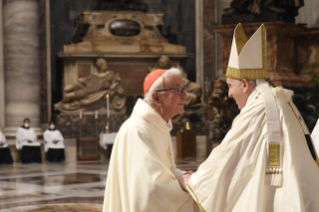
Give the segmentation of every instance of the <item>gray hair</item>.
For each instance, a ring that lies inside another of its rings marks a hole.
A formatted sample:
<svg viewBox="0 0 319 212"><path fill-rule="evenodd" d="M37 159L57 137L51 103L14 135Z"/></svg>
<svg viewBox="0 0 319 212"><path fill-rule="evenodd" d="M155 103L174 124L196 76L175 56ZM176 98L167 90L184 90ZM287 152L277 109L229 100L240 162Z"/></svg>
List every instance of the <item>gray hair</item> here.
<svg viewBox="0 0 319 212"><path fill-rule="evenodd" d="M166 76L171 76L173 75L182 76L180 69L176 68L172 67L174 68L171 68L163 74L156 79L151 86L148 91L145 95L144 97L144 101L149 104L149 105L153 103L152 94L154 92L159 89L163 89L163 85L164 79Z"/></svg>

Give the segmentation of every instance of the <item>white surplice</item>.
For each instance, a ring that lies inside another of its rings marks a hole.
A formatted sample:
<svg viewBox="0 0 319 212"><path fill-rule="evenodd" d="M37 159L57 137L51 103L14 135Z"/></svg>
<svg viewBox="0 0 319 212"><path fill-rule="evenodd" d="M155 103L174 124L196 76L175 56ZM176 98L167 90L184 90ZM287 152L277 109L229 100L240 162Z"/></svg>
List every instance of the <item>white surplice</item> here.
<svg viewBox="0 0 319 212"><path fill-rule="evenodd" d="M27 129L28 128L19 127L17 131L16 138L16 148L19 150L21 150L23 146L40 146L42 145L38 142L37 141L37 136L35 132L31 127ZM30 143L28 143L28 140L33 141Z"/></svg>
<svg viewBox="0 0 319 212"><path fill-rule="evenodd" d="M142 100L138 99L131 116L121 127L116 138L113 149L107 179L104 201L103 212L158 212L193 211L193 205L185 206L186 202L192 201L190 195L182 190L179 185L177 178L186 172L181 171L175 167L174 154L170 133L172 126L171 121L167 122L150 106Z"/></svg>
<svg viewBox="0 0 319 212"><path fill-rule="evenodd" d="M314 143L315 148L318 154L319 150L319 119L318 119L316 124L311 134L312 139Z"/></svg>
<svg viewBox="0 0 319 212"><path fill-rule="evenodd" d="M214 149L206 161L202 163L196 173L192 175L188 183L188 190L198 204L202 211L211 212L319 212L319 169L317 164L311 154L305 138L305 134L310 135L299 112L295 107L291 100L293 92L279 87L271 89L276 99L279 114L282 138L281 144L283 153L283 183L282 187L274 187L266 183L267 151L267 130L266 123L265 104L263 99L257 89L251 93L246 105L235 119L230 130L220 145Z"/></svg>
<svg viewBox="0 0 319 212"><path fill-rule="evenodd" d="M65 147L64 143L64 139L60 131L56 129L54 130L46 130L43 135L45 143L45 152L47 152L50 148L53 149L64 149ZM58 140L57 144L52 142L56 140Z"/></svg>
<svg viewBox="0 0 319 212"><path fill-rule="evenodd" d="M7 144L5 135L0 131L0 143L3 145L0 145L0 148L4 148L8 147L8 144Z"/></svg>

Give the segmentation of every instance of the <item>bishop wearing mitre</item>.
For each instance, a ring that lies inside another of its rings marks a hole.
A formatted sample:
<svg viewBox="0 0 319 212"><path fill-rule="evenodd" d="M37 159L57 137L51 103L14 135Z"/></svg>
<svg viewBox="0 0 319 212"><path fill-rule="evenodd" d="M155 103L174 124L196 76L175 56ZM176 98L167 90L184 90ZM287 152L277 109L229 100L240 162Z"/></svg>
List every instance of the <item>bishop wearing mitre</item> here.
<svg viewBox="0 0 319 212"><path fill-rule="evenodd" d="M240 110L240 114L235 118L229 131L220 145L213 150L208 158L199 167L196 173L189 177L187 189L202 210L206 212L297 212L319 212L319 161L307 128L302 117L292 101L293 91L279 87L273 87L267 80L266 28L263 24L248 40L240 23L236 28L234 33L228 66L226 74L229 91L228 95L235 100Z"/></svg>

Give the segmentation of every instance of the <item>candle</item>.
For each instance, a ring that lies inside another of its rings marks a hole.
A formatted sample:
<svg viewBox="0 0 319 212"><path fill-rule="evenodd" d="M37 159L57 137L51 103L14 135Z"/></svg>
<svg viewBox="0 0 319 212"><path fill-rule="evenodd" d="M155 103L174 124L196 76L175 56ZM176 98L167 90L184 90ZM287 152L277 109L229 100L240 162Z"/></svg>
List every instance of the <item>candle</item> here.
<svg viewBox="0 0 319 212"><path fill-rule="evenodd" d="M98 111L96 109L95 114L95 119L98 119Z"/></svg>
<svg viewBox="0 0 319 212"><path fill-rule="evenodd" d="M80 111L79 118L82 119L82 111Z"/></svg>
<svg viewBox="0 0 319 212"><path fill-rule="evenodd" d="M107 94L107 118L111 117L110 116L110 112L109 103L109 94Z"/></svg>

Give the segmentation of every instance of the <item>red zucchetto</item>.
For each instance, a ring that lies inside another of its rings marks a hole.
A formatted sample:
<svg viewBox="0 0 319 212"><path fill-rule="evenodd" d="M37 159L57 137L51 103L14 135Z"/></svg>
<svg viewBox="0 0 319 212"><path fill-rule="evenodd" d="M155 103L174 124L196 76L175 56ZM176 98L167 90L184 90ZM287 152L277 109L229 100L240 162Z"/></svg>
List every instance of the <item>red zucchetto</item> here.
<svg viewBox="0 0 319 212"><path fill-rule="evenodd" d="M156 79L161 76L161 75L167 71L167 69L160 69L153 71L147 75L144 81L144 86L143 84L144 91L144 95L146 94Z"/></svg>

